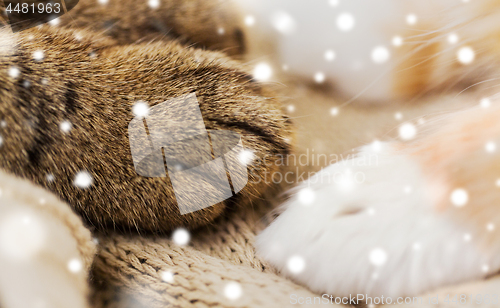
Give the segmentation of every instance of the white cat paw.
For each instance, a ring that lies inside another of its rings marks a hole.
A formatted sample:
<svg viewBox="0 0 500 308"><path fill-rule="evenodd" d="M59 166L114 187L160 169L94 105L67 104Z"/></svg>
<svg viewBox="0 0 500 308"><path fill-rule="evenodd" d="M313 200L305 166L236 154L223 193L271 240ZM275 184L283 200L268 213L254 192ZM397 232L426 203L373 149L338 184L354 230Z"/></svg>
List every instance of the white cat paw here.
<svg viewBox="0 0 500 308"><path fill-rule="evenodd" d="M363 294L371 296L413 296L438 287L483 277L500 268L500 258L498 253L493 253L491 247L485 248L476 239L482 233L472 231L455 219L446 211L439 211L432 203L432 190L417 164L405 155L394 154L389 144L375 143L362 149L357 158L331 165L295 189L290 200L285 204L286 210L266 229L257 238L256 247L259 254L286 275L315 291L340 296Z"/></svg>

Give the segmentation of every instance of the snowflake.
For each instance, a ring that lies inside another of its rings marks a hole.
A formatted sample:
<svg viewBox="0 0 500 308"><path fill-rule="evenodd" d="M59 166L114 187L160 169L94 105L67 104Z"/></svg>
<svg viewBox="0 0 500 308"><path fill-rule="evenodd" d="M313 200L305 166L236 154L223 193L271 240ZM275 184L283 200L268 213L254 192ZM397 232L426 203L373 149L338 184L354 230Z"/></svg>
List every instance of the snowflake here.
<svg viewBox="0 0 500 308"><path fill-rule="evenodd" d="M16 213L5 217L4 215L0 224L0 253L4 256L19 260L19 259L24 260L29 259L37 254L43 247L45 243L46 233L45 227L36 217L28 213Z"/></svg>
<svg viewBox="0 0 500 308"><path fill-rule="evenodd" d="M316 194L310 187L306 187L306 188L301 189L297 194L298 201L304 205L310 205L314 202L316 198Z"/></svg>
<svg viewBox="0 0 500 308"><path fill-rule="evenodd" d="M406 21L409 25L413 25L417 23L417 16L414 14L410 14L406 16Z"/></svg>
<svg viewBox="0 0 500 308"><path fill-rule="evenodd" d="M290 272L294 274L298 274L302 272L305 268L306 264L305 259L300 256L297 255L290 257L287 262L287 267Z"/></svg>
<svg viewBox="0 0 500 308"><path fill-rule="evenodd" d="M330 62L334 60L336 57L336 53L332 50L327 50L326 52L325 50L324 56L325 60Z"/></svg>
<svg viewBox="0 0 500 308"><path fill-rule="evenodd" d="M403 140L409 140L414 139L417 133L417 128L411 123L402 123L404 124L400 125L398 130L400 138Z"/></svg>
<svg viewBox="0 0 500 308"><path fill-rule="evenodd" d="M314 75L314 79L316 83L323 83L325 81L325 77L324 73L320 72L318 72Z"/></svg>
<svg viewBox="0 0 500 308"><path fill-rule="evenodd" d="M73 273L77 273L81 271L83 267L82 262L78 259L74 258L69 261L67 265L69 271Z"/></svg>
<svg viewBox="0 0 500 308"><path fill-rule="evenodd" d="M135 116L135 117L142 118L146 117L149 113L149 106L146 101L139 100L133 105L132 110L132 111Z"/></svg>
<svg viewBox="0 0 500 308"><path fill-rule="evenodd" d="M38 61L42 61L44 58L44 52L42 50L38 50L34 52L33 55L34 60Z"/></svg>
<svg viewBox="0 0 500 308"><path fill-rule="evenodd" d="M399 47L400 46L403 44L403 40L402 37L398 36L394 36L392 39L392 42L393 46Z"/></svg>
<svg viewBox="0 0 500 308"><path fill-rule="evenodd" d="M285 12L281 11L274 13L271 19L272 24L277 31L283 34L288 35L294 32L296 25L294 20L292 16Z"/></svg>
<svg viewBox="0 0 500 308"><path fill-rule="evenodd" d="M148 6L153 9L155 9L159 8L160 4L160 1L158 0L149 0L148 2Z"/></svg>
<svg viewBox="0 0 500 308"><path fill-rule="evenodd" d="M467 46L463 46L465 47L461 47L457 52L457 58L460 63L465 65L469 64L473 62L475 58L475 54L474 50L471 47Z"/></svg>
<svg viewBox="0 0 500 308"><path fill-rule="evenodd" d="M241 297L242 293L242 289L240 284L236 282L230 282L228 283L227 283L224 289L224 294L226 297L227 298L231 300L235 300Z"/></svg>
<svg viewBox="0 0 500 308"><path fill-rule="evenodd" d="M255 23L255 17L251 15L247 15L244 20L245 24L248 26L253 26Z"/></svg>
<svg viewBox="0 0 500 308"><path fill-rule="evenodd" d="M160 274L162 281L169 283L173 283L174 281L174 274L170 271L164 271Z"/></svg>
<svg viewBox="0 0 500 308"><path fill-rule="evenodd" d="M190 240L190 234L187 230L183 228L179 228L173 232L172 238L175 243L180 246L184 246L188 244Z"/></svg>
<svg viewBox="0 0 500 308"><path fill-rule="evenodd" d="M385 264L387 260L388 257L386 251L381 248L375 248L370 252L369 257L370 263L371 263L376 266L381 266Z"/></svg>
<svg viewBox="0 0 500 308"><path fill-rule="evenodd" d="M59 18L57 18L50 20L49 23L51 26L55 26L59 25L60 21Z"/></svg>
<svg viewBox="0 0 500 308"><path fill-rule="evenodd" d="M69 133L71 131L72 127L72 126L71 122L70 122L66 120L62 122L61 122L59 126L60 130L65 133Z"/></svg>
<svg viewBox="0 0 500 308"><path fill-rule="evenodd" d="M452 33L450 34L449 34L447 38L448 42L448 43L452 44L456 44L458 42L459 38L457 34L456 33Z"/></svg>
<svg viewBox="0 0 500 308"><path fill-rule="evenodd" d="M270 79L272 75L272 70L270 66L266 63L260 63L256 65L253 71L253 76L256 80L261 81L266 81Z"/></svg>
<svg viewBox="0 0 500 308"><path fill-rule="evenodd" d="M17 67L13 66L9 68L9 72L8 72L10 77L16 79L18 78L20 74L20 70Z"/></svg>
<svg viewBox="0 0 500 308"><path fill-rule="evenodd" d="M470 242L472 238L472 237L468 232L466 235L465 233L463 238L465 242Z"/></svg>
<svg viewBox="0 0 500 308"><path fill-rule="evenodd" d="M371 54L371 58L374 63L379 64L386 62L390 57L390 53L388 49L384 46L378 46L373 49Z"/></svg>
<svg viewBox="0 0 500 308"><path fill-rule="evenodd" d="M480 106L483 108L487 108L491 106L491 102L489 98L482 98L480 101Z"/></svg>
<svg viewBox="0 0 500 308"><path fill-rule="evenodd" d="M54 175L52 174L47 174L46 176L46 180L49 182L53 182L55 179Z"/></svg>
<svg viewBox="0 0 500 308"><path fill-rule="evenodd" d="M335 7L339 5L339 0L329 0L329 2L330 6Z"/></svg>
<svg viewBox="0 0 500 308"><path fill-rule="evenodd" d="M240 162L242 164L246 166L250 164L255 158L255 155L253 151L251 150L245 149L238 154L238 159Z"/></svg>
<svg viewBox="0 0 500 308"><path fill-rule="evenodd" d="M468 194L466 190L461 188L456 188L458 189L453 190L450 196L450 200L452 204L458 207L462 207L466 205L468 202L469 198Z"/></svg>
<svg viewBox="0 0 500 308"><path fill-rule="evenodd" d="M86 171L81 171L76 174L76 175L73 182L74 186L84 189L89 187L92 185L93 181L93 179L91 175Z"/></svg>
<svg viewBox="0 0 500 308"><path fill-rule="evenodd" d="M341 14L337 17L336 23L338 28L342 31L346 32L351 30L355 25L355 20L352 14L346 12Z"/></svg>
<svg viewBox="0 0 500 308"><path fill-rule="evenodd" d="M485 144L485 148L486 152L491 153L495 152L496 150L496 143L491 141Z"/></svg>

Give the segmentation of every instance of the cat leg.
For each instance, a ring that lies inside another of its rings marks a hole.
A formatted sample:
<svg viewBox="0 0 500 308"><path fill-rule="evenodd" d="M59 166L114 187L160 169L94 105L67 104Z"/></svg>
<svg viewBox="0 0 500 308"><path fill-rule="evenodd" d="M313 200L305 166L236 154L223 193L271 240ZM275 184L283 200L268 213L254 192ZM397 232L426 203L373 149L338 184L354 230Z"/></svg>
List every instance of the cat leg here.
<svg viewBox="0 0 500 308"><path fill-rule="evenodd" d="M500 156L496 146L500 141L500 107L486 109L478 107L455 113L418 128L418 138L406 143L376 143L362 148L357 158L329 166L294 190L290 198L283 206L285 210L270 226L259 235L256 244L258 253L286 275L316 291L342 296L353 294L367 294L371 296L413 296L439 287L485 277L500 270L500 235L496 228L500 223L498 208L500 201L499 181L500 171Z"/></svg>

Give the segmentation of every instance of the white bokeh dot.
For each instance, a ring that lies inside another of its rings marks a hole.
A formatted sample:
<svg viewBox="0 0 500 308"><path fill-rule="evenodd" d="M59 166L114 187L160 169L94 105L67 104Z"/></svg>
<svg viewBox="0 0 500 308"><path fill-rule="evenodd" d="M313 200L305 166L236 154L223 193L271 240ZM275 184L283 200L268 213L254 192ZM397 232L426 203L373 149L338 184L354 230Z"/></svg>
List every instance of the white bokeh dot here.
<svg viewBox="0 0 500 308"><path fill-rule="evenodd" d="M162 281L169 283L173 283L174 281L174 274L170 271L162 271L160 275Z"/></svg>
<svg viewBox="0 0 500 308"><path fill-rule="evenodd" d="M305 205L309 205L313 204L316 198L316 194L310 187L306 187L301 189L300 189L297 194L298 201L302 204Z"/></svg>
<svg viewBox="0 0 500 308"><path fill-rule="evenodd" d="M70 260L67 265L68 266L68 270L73 273L77 273L81 271L83 266L81 261L80 260L75 258Z"/></svg>
<svg viewBox="0 0 500 308"><path fill-rule="evenodd" d="M462 207L466 205L468 203L469 199L468 193L465 189L461 188L456 188L458 189L453 190L450 196L450 200L452 204L458 207Z"/></svg>
<svg viewBox="0 0 500 308"><path fill-rule="evenodd" d="M44 58L44 52L42 50L38 50L34 52L33 55L34 60L38 61L42 61Z"/></svg>
<svg viewBox="0 0 500 308"><path fill-rule="evenodd" d="M467 233L465 234L464 234L463 238L465 242L470 242L472 238L471 234Z"/></svg>
<svg viewBox="0 0 500 308"><path fill-rule="evenodd" d="M333 7L335 7L339 5L339 0L329 0L329 5Z"/></svg>
<svg viewBox="0 0 500 308"><path fill-rule="evenodd" d="M6 257L17 260L27 260L34 257L38 252L42 250L45 244L46 234L46 229L44 224L35 216L30 213L15 213L8 215L3 215L0 224L0 253L2 257Z"/></svg>
<svg viewBox="0 0 500 308"><path fill-rule="evenodd" d="M240 284L236 282L230 282L225 285L224 292L225 297L231 300L236 300L241 297L243 292Z"/></svg>
<svg viewBox="0 0 500 308"><path fill-rule="evenodd" d="M51 20L50 19L49 23L51 26L55 26L59 25L60 21L59 18L55 18Z"/></svg>
<svg viewBox="0 0 500 308"><path fill-rule="evenodd" d="M483 108L489 108L491 105L491 100L488 98L482 98L480 101L480 106Z"/></svg>
<svg viewBox="0 0 500 308"><path fill-rule="evenodd" d="M336 23L338 28L342 31L347 32L345 31L350 31L355 25L355 19L352 14L345 12L343 13L341 13L337 18Z"/></svg>
<svg viewBox="0 0 500 308"><path fill-rule="evenodd" d="M71 131L72 127L72 123L70 121L66 120L64 121L62 121L59 126L60 130L64 133L69 133Z"/></svg>
<svg viewBox="0 0 500 308"><path fill-rule="evenodd" d="M336 53L332 50L326 50L324 54L324 56L325 60L330 62L334 60L336 57Z"/></svg>
<svg viewBox="0 0 500 308"><path fill-rule="evenodd" d="M146 117L149 113L149 106L146 101L139 100L133 105L132 110L133 113L135 117L142 118Z"/></svg>
<svg viewBox="0 0 500 308"><path fill-rule="evenodd" d="M253 71L253 76L256 80L261 81L266 81L270 79L272 75L272 70L269 64L265 63L260 63L256 65Z"/></svg>
<svg viewBox="0 0 500 308"><path fill-rule="evenodd" d="M314 77L314 81L317 83L323 83L325 81L325 77L324 73L320 72L316 72L318 73L315 73Z"/></svg>
<svg viewBox="0 0 500 308"><path fill-rule="evenodd" d="M390 53L388 49L384 46L378 46L374 48L371 53L371 58L374 63L379 64L385 63L385 62L389 60L390 56Z"/></svg>
<svg viewBox="0 0 500 308"><path fill-rule="evenodd" d="M160 0L148 0L148 6L153 9L155 9L159 8L160 4Z"/></svg>
<svg viewBox="0 0 500 308"><path fill-rule="evenodd" d="M403 40L401 36L395 36L392 38L392 42L393 46L399 47L400 46L403 44Z"/></svg>
<svg viewBox="0 0 500 308"><path fill-rule="evenodd" d="M4 141L2 136L0 134L0 146L4 145L3 144L3 140Z"/></svg>
<svg viewBox="0 0 500 308"><path fill-rule="evenodd" d="M417 133L417 128L411 123L404 123L400 125L398 130L399 134L399 137L403 140L409 140L414 139Z"/></svg>
<svg viewBox="0 0 500 308"><path fill-rule="evenodd" d="M456 44L458 42L459 38L457 34L456 33L452 33L448 35L447 39L448 43L452 44Z"/></svg>
<svg viewBox="0 0 500 308"><path fill-rule="evenodd" d="M496 227L494 223L489 223L486 225L486 229L491 232L495 230Z"/></svg>
<svg viewBox="0 0 500 308"><path fill-rule="evenodd" d="M297 255L293 255L295 256L290 257L287 262L287 267L290 272L294 274L298 274L302 272L305 269L306 263L303 257Z"/></svg>
<svg viewBox="0 0 500 308"><path fill-rule="evenodd" d="M49 182L53 182L55 179L54 175L52 174L47 174L46 176L46 180Z"/></svg>
<svg viewBox="0 0 500 308"><path fill-rule="evenodd" d="M10 77L15 79L19 77L20 73L20 71L17 67L13 66L11 67L10 67L8 72Z"/></svg>
<svg viewBox="0 0 500 308"><path fill-rule="evenodd" d="M339 109L338 107L334 107L330 109L330 115L335 116L337 116L339 113Z"/></svg>
<svg viewBox="0 0 500 308"><path fill-rule="evenodd" d="M490 269L489 265L485 264L484 263L481 267L482 272L487 273L488 273Z"/></svg>
<svg viewBox="0 0 500 308"><path fill-rule="evenodd" d="M401 112L397 112L394 114L394 118L399 121L403 119L403 114Z"/></svg>
<svg viewBox="0 0 500 308"><path fill-rule="evenodd" d="M184 246L188 244L190 240L190 235L189 231L183 228L178 228L180 229L175 230L172 235L172 239L176 244L180 246Z"/></svg>
<svg viewBox="0 0 500 308"><path fill-rule="evenodd" d="M287 110L289 113L293 113L295 110L296 109L294 105L291 104L287 106Z"/></svg>
<svg viewBox="0 0 500 308"><path fill-rule="evenodd" d="M490 141L485 144L485 151L489 153L491 153L495 152L497 147L495 142Z"/></svg>
<svg viewBox="0 0 500 308"><path fill-rule="evenodd" d="M245 166L248 166L255 158L255 156L254 151L246 149L243 149L238 155L238 159L241 164Z"/></svg>
<svg viewBox="0 0 500 308"><path fill-rule="evenodd" d="M224 35L225 33L225 29L223 27L219 27L217 30L217 33L220 35Z"/></svg>
<svg viewBox="0 0 500 308"><path fill-rule="evenodd" d="M93 181L93 179L91 175L86 171L81 171L76 174L73 182L74 186L75 186L82 189L88 188L92 185Z"/></svg>
<svg viewBox="0 0 500 308"><path fill-rule="evenodd" d="M380 266L384 265L387 261L388 257L386 251L381 248L375 248L370 252L369 257L370 263L376 266Z"/></svg>
<svg viewBox="0 0 500 308"><path fill-rule="evenodd" d="M293 33L296 27L296 25L295 21L291 15L286 12L282 11L278 11L280 12L277 12L272 15L271 22L274 28L279 32L283 34L288 35Z"/></svg>
<svg viewBox="0 0 500 308"><path fill-rule="evenodd" d="M469 64L473 62L475 58L475 54L474 50L471 47L467 46L463 46L465 47L461 47L457 52L457 58L459 62L465 65Z"/></svg>
<svg viewBox="0 0 500 308"><path fill-rule="evenodd" d="M247 15L244 20L245 24L248 26L253 26L255 23L255 17L252 15Z"/></svg>
<svg viewBox="0 0 500 308"><path fill-rule="evenodd" d="M416 24L418 19L416 15L414 14L409 14L406 16L406 20L407 24L412 25Z"/></svg>
<svg viewBox="0 0 500 308"><path fill-rule="evenodd" d="M109 0L97 0L98 3L102 5L104 5L108 4Z"/></svg>
<svg viewBox="0 0 500 308"><path fill-rule="evenodd" d="M420 251L422 247L421 243L419 242L415 242L412 246L413 250L418 251Z"/></svg>

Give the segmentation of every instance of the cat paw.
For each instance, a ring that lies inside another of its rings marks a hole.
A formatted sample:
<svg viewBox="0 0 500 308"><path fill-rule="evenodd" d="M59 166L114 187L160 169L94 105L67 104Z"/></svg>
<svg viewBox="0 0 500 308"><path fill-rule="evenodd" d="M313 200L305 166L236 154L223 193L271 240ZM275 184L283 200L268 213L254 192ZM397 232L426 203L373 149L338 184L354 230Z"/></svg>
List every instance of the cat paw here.
<svg viewBox="0 0 500 308"><path fill-rule="evenodd" d="M498 249L485 245L488 236L493 234L494 224L489 224L487 228L475 230L455 216L453 207L445 211L436 207L433 196L437 187L431 186L418 163L409 156L396 153L390 144L377 142L363 148L356 158L329 166L295 189L291 198L284 206L285 210L273 223L257 237L256 246L258 254L275 266L284 274L316 291L341 296L360 294L372 296L413 296L437 287L483 277L500 268ZM466 196L455 192L453 203L465 202Z"/></svg>

